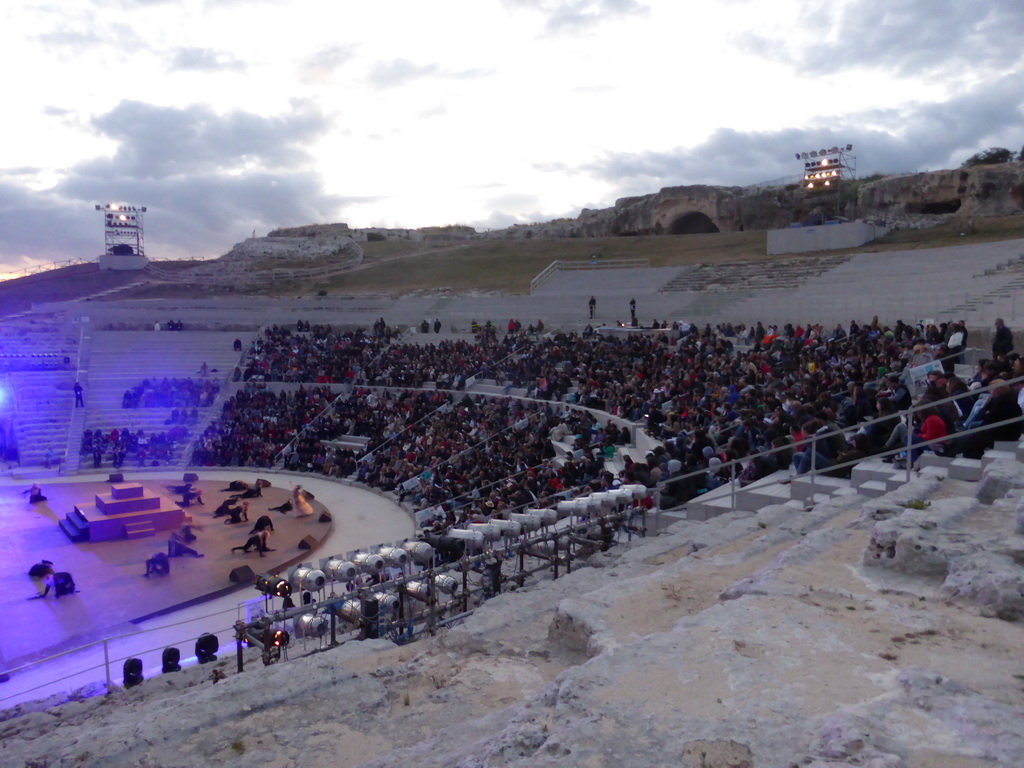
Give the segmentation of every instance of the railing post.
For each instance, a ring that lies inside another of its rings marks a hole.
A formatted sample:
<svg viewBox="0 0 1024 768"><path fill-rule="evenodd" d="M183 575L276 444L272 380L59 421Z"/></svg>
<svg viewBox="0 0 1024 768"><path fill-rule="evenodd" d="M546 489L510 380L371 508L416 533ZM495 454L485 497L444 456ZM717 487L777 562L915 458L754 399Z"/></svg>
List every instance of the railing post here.
<svg viewBox="0 0 1024 768"><path fill-rule="evenodd" d="M237 665L237 672L241 674L244 670L243 645L245 637L246 623L240 620L235 622L234 628L236 635ZM333 611L332 613L332 623L333 621Z"/></svg>
<svg viewBox="0 0 1024 768"><path fill-rule="evenodd" d="M818 438L816 434L811 436L811 442L810 446L811 450L811 460L809 472L811 484L811 488L810 488L812 502L815 492L816 466L816 459L817 451L816 447Z"/></svg>
<svg viewBox="0 0 1024 768"><path fill-rule="evenodd" d="M730 466L730 511L735 512L736 508L735 500L736 498L736 464L733 462Z"/></svg>
<svg viewBox="0 0 1024 768"><path fill-rule="evenodd" d="M906 464L906 482L910 482L911 476L912 463L911 459L912 457L911 450L913 435L914 411L912 407L907 413L907 417Z"/></svg>
<svg viewBox="0 0 1024 768"><path fill-rule="evenodd" d="M113 688L110 671L109 651L108 640L104 637L103 644L105 675L106 687L107 693L112 693Z"/></svg>

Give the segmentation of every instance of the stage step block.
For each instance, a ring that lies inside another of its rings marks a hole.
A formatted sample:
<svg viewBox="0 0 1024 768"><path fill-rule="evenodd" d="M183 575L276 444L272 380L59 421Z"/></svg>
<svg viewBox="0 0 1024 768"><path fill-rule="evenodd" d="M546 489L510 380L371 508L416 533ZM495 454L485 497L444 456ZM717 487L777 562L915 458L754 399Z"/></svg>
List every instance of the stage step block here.
<svg viewBox="0 0 1024 768"><path fill-rule="evenodd" d="M136 539L148 537L155 535L155 528L151 522L147 521L129 522L125 524L125 539Z"/></svg>

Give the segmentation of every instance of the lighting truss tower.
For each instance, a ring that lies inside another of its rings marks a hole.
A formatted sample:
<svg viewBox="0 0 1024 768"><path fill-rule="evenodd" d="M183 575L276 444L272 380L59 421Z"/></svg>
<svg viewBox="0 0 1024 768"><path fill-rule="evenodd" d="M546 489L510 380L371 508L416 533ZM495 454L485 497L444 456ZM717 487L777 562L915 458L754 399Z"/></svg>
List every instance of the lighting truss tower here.
<svg viewBox="0 0 1024 768"><path fill-rule="evenodd" d="M835 203L835 211L838 216L841 209L841 196L842 182L855 178L856 158L850 154L853 148L853 144L848 144L844 147L834 146L829 149L822 149L806 152L796 153L796 159L804 161L803 185L808 198L821 198L820 201L824 207L831 201Z"/></svg>
<svg viewBox="0 0 1024 768"><path fill-rule="evenodd" d="M96 205L95 209L104 213L105 255L145 257L143 225L143 214L148 209L144 206L138 207L122 203L111 203L104 205Z"/></svg>

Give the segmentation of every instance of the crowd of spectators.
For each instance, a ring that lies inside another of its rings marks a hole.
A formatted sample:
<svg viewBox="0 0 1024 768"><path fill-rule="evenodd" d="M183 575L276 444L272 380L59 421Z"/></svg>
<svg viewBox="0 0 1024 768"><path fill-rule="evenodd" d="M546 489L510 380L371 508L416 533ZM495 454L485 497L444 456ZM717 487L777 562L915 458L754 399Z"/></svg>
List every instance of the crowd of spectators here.
<svg viewBox="0 0 1024 768"><path fill-rule="evenodd" d="M139 467L152 466L166 466L174 460L176 449L188 440L189 432L185 426L175 426L168 430L151 435L140 429L133 432L127 428L123 429L114 428L109 431L85 429L83 436L79 454L91 456L94 468L99 468L108 464L118 469L127 464Z"/></svg>
<svg viewBox="0 0 1024 768"><path fill-rule="evenodd" d="M256 387L238 392L196 447L195 464L269 466L280 460L287 468L347 477L398 494L419 508L443 505L450 513L487 514L521 504L544 503L565 489L585 485L600 489L621 481L655 485L692 471L696 476L665 487L666 495L682 501L722 482L721 463L742 460L739 482L745 485L778 469L823 469L907 444L907 431L900 432L900 414L912 401L910 368L941 360L922 382L918 401L926 403L1024 373L1024 362L1003 351L982 363L969 381L954 376L953 363L967 343L963 323L885 326L876 317L870 323L827 329L820 325L672 327L622 338L590 338L556 331L534 341L512 327L500 337L492 323L478 327L476 340L421 344L389 343L377 333L338 333L323 325L300 333L274 328L252 346L245 371L261 370L263 380L321 382L324 386L276 395ZM912 442L950 437L932 450L976 456L997 433L959 439L956 430L1021 415L1016 392L1006 386L984 400L925 410L910 429ZM631 436L609 416L644 430L662 443L641 462L626 462L616 478L606 463ZM527 390L528 399L473 396L460 392L472 376ZM566 440L574 453L556 462L551 438ZM351 392L335 400L327 383L352 385ZM366 447L331 443L347 436L363 437ZM1019 422L999 432L999 440L1021 435ZM575 403L598 412L597 418L569 407ZM749 458L774 446L776 454Z"/></svg>
<svg viewBox="0 0 1024 768"><path fill-rule="evenodd" d="M193 380L192 378L165 378L159 381L146 379L140 384L125 391L122 400L122 408L171 408L184 409L206 407L212 405L220 391L220 383L212 379Z"/></svg>

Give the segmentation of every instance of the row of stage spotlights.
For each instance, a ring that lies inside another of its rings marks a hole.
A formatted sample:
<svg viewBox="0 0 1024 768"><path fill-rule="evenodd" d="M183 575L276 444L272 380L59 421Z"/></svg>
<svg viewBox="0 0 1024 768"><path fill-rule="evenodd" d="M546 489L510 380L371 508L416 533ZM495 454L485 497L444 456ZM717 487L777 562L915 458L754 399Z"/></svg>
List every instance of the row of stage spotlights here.
<svg viewBox="0 0 1024 768"><path fill-rule="evenodd" d="M201 664L209 663L217 660L217 653L219 649L219 641L216 635L211 633L203 633L195 642L194 650L197 661ZM134 657L130 657L123 663L123 684L125 688L132 688L143 682L143 665L141 659ZM181 655L178 647L168 647L163 650L161 662L161 672L165 674L180 671L181 667Z"/></svg>
<svg viewBox="0 0 1024 768"><path fill-rule="evenodd" d="M805 168L807 171L821 167L841 166L841 164L838 158L832 158L819 161L805 162Z"/></svg>
<svg viewBox="0 0 1024 768"><path fill-rule="evenodd" d="M837 154L843 151L850 152L853 148L853 144L847 144L844 149L838 146L834 146L829 149L823 149L809 152L795 153L796 159L802 159L806 160L810 158L822 157L833 154Z"/></svg>
<svg viewBox="0 0 1024 768"><path fill-rule="evenodd" d="M404 569L409 562L426 567L434 565L434 548L426 541L410 540L399 546L382 546L375 552L356 552L349 561L339 555L320 559L319 568L303 565L290 568L286 576L266 572L256 577L254 587L266 596L286 598L296 593L321 590L328 581L351 582L360 574L378 575L388 566ZM565 517L598 513L629 503L646 495L648 491L644 485L630 484L619 488L559 502L556 509L546 508L529 509L521 513L511 513L508 520L493 520L487 523L471 523L464 529L450 529L445 538L462 540L466 545L480 547L503 538L517 536L524 532L532 532L554 524Z"/></svg>
<svg viewBox="0 0 1024 768"><path fill-rule="evenodd" d="M148 207L144 206L138 207L116 203L110 203L102 206L98 204L95 205L95 210L138 212L146 212Z"/></svg>

